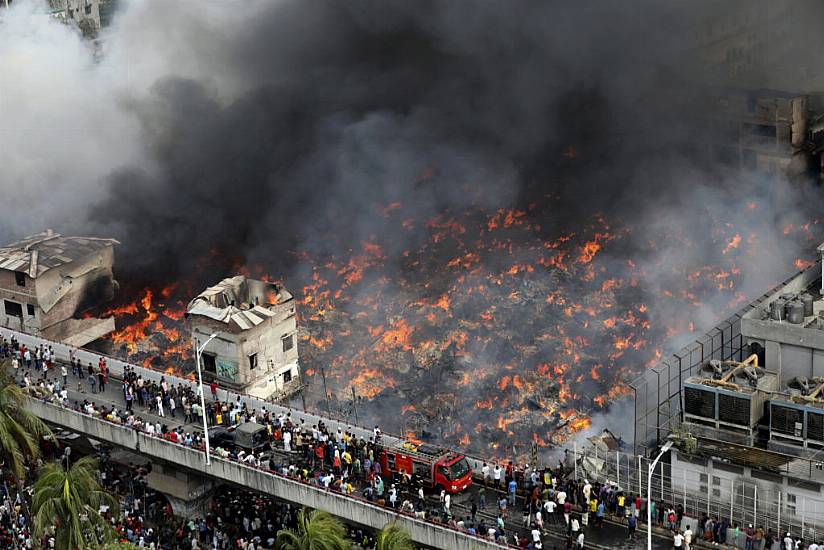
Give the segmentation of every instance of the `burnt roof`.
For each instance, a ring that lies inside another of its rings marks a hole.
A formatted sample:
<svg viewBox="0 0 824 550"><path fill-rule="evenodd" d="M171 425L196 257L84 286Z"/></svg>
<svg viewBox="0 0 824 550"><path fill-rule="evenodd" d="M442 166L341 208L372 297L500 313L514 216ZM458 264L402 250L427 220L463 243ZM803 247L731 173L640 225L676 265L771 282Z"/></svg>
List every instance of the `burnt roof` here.
<svg viewBox="0 0 824 550"><path fill-rule="evenodd" d="M47 229L47 231L30 236L0 248L0 269L27 273L31 278L36 278L51 269L58 268L84 258L102 249L110 247L120 243L116 239L89 237L64 236Z"/></svg>
<svg viewBox="0 0 824 550"><path fill-rule="evenodd" d="M276 284L247 278L241 275L224 279L217 284L204 290L188 304L186 316L203 316L236 327L241 330L248 330L262 323L267 319L276 315L275 307L292 300L292 296L288 291Z"/></svg>

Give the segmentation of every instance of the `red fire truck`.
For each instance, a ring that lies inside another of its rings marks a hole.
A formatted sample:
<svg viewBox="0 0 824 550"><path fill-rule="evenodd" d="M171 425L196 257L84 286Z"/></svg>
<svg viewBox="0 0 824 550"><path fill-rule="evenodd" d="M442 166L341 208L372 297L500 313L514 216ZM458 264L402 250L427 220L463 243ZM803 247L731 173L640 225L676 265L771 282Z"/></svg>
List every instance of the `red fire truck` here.
<svg viewBox="0 0 824 550"><path fill-rule="evenodd" d="M430 444L422 444L418 445L408 442L384 447L381 452L380 463L384 474L400 475L405 472L425 487L445 490L446 492L454 494L465 490L472 482L472 471L464 455Z"/></svg>

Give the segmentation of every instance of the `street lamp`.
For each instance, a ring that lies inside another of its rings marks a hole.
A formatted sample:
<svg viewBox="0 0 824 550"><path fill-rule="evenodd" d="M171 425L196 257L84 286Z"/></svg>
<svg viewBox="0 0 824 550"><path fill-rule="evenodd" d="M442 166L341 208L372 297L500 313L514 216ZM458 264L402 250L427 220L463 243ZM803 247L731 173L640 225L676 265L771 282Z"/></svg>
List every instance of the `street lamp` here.
<svg viewBox="0 0 824 550"><path fill-rule="evenodd" d="M669 440L662 447L660 452L650 465L648 471L648 476L647 511L647 546L648 550L652 550L651 513L651 507L652 477L654 470L662 456L673 446L673 441ZM663 475L662 477L662 484L663 482Z"/></svg>
<svg viewBox="0 0 824 550"><path fill-rule="evenodd" d="M201 357L202 353L206 347L213 339L217 337L219 333L212 333L202 346L196 347L196 365L200 389L201 411L202 416L205 441L206 465L210 465L210 449L206 411L205 406L205 392L203 387L203 383L201 371Z"/></svg>

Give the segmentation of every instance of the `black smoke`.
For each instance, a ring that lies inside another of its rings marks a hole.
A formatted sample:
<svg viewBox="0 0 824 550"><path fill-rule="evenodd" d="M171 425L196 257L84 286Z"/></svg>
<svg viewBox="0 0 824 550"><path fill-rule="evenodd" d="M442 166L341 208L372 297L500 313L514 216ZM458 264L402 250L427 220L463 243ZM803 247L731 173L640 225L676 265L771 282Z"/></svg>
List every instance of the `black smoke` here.
<svg viewBox="0 0 824 550"><path fill-rule="evenodd" d="M371 235L398 232L396 254L426 237L385 222L379 209L400 201L406 214L425 219L447 209L493 209L562 197L560 224L621 202L655 180L671 179L672 161L656 162L654 179L637 170L655 158L684 159L678 148L687 128L678 106L699 84L679 68L688 66L678 38L686 29L687 6L640 2L630 9L612 3L575 8L566 2L477 3L473 2L286 2L268 3L238 36L198 36L197 40L217 40L223 64L232 66L245 91L227 102L206 82L169 75L154 84L148 97L135 98L128 106L140 121L142 139L155 165L151 170L129 165L111 175L106 195L93 210L96 226L124 240L120 269L171 277L190 271L192 262L216 248L233 261L289 262L284 252L307 248L318 254L350 249ZM583 162L564 163L564 149L572 147Z"/></svg>

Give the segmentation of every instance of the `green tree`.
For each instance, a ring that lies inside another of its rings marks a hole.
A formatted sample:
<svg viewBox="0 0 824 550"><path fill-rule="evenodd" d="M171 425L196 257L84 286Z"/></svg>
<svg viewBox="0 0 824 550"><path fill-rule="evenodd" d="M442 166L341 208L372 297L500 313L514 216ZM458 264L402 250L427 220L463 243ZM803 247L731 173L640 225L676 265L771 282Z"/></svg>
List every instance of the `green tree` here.
<svg viewBox="0 0 824 550"><path fill-rule="evenodd" d="M376 539L376 550L414 550L412 538L407 530L393 521L382 528L378 533Z"/></svg>
<svg viewBox="0 0 824 550"><path fill-rule="evenodd" d="M51 431L43 421L25 409L27 397L6 369L0 369L0 454L14 475L19 480L24 478L26 460L33 460L39 456L39 440L46 435L51 435Z"/></svg>
<svg viewBox="0 0 824 550"><path fill-rule="evenodd" d="M309 511L304 508L299 512L297 529L282 530L277 533L276 546L279 550L347 550L350 546L347 536L346 529L342 523L325 511L319 510Z"/></svg>
<svg viewBox="0 0 824 550"><path fill-rule="evenodd" d="M99 512L101 506L106 505L114 515L118 513L118 501L100 486L97 461L90 457L83 457L66 469L62 463L48 463L43 466L35 483L32 510L34 521L34 538L39 541L47 530L53 527L56 550L76 550L94 548L114 541L114 532L108 523Z"/></svg>

